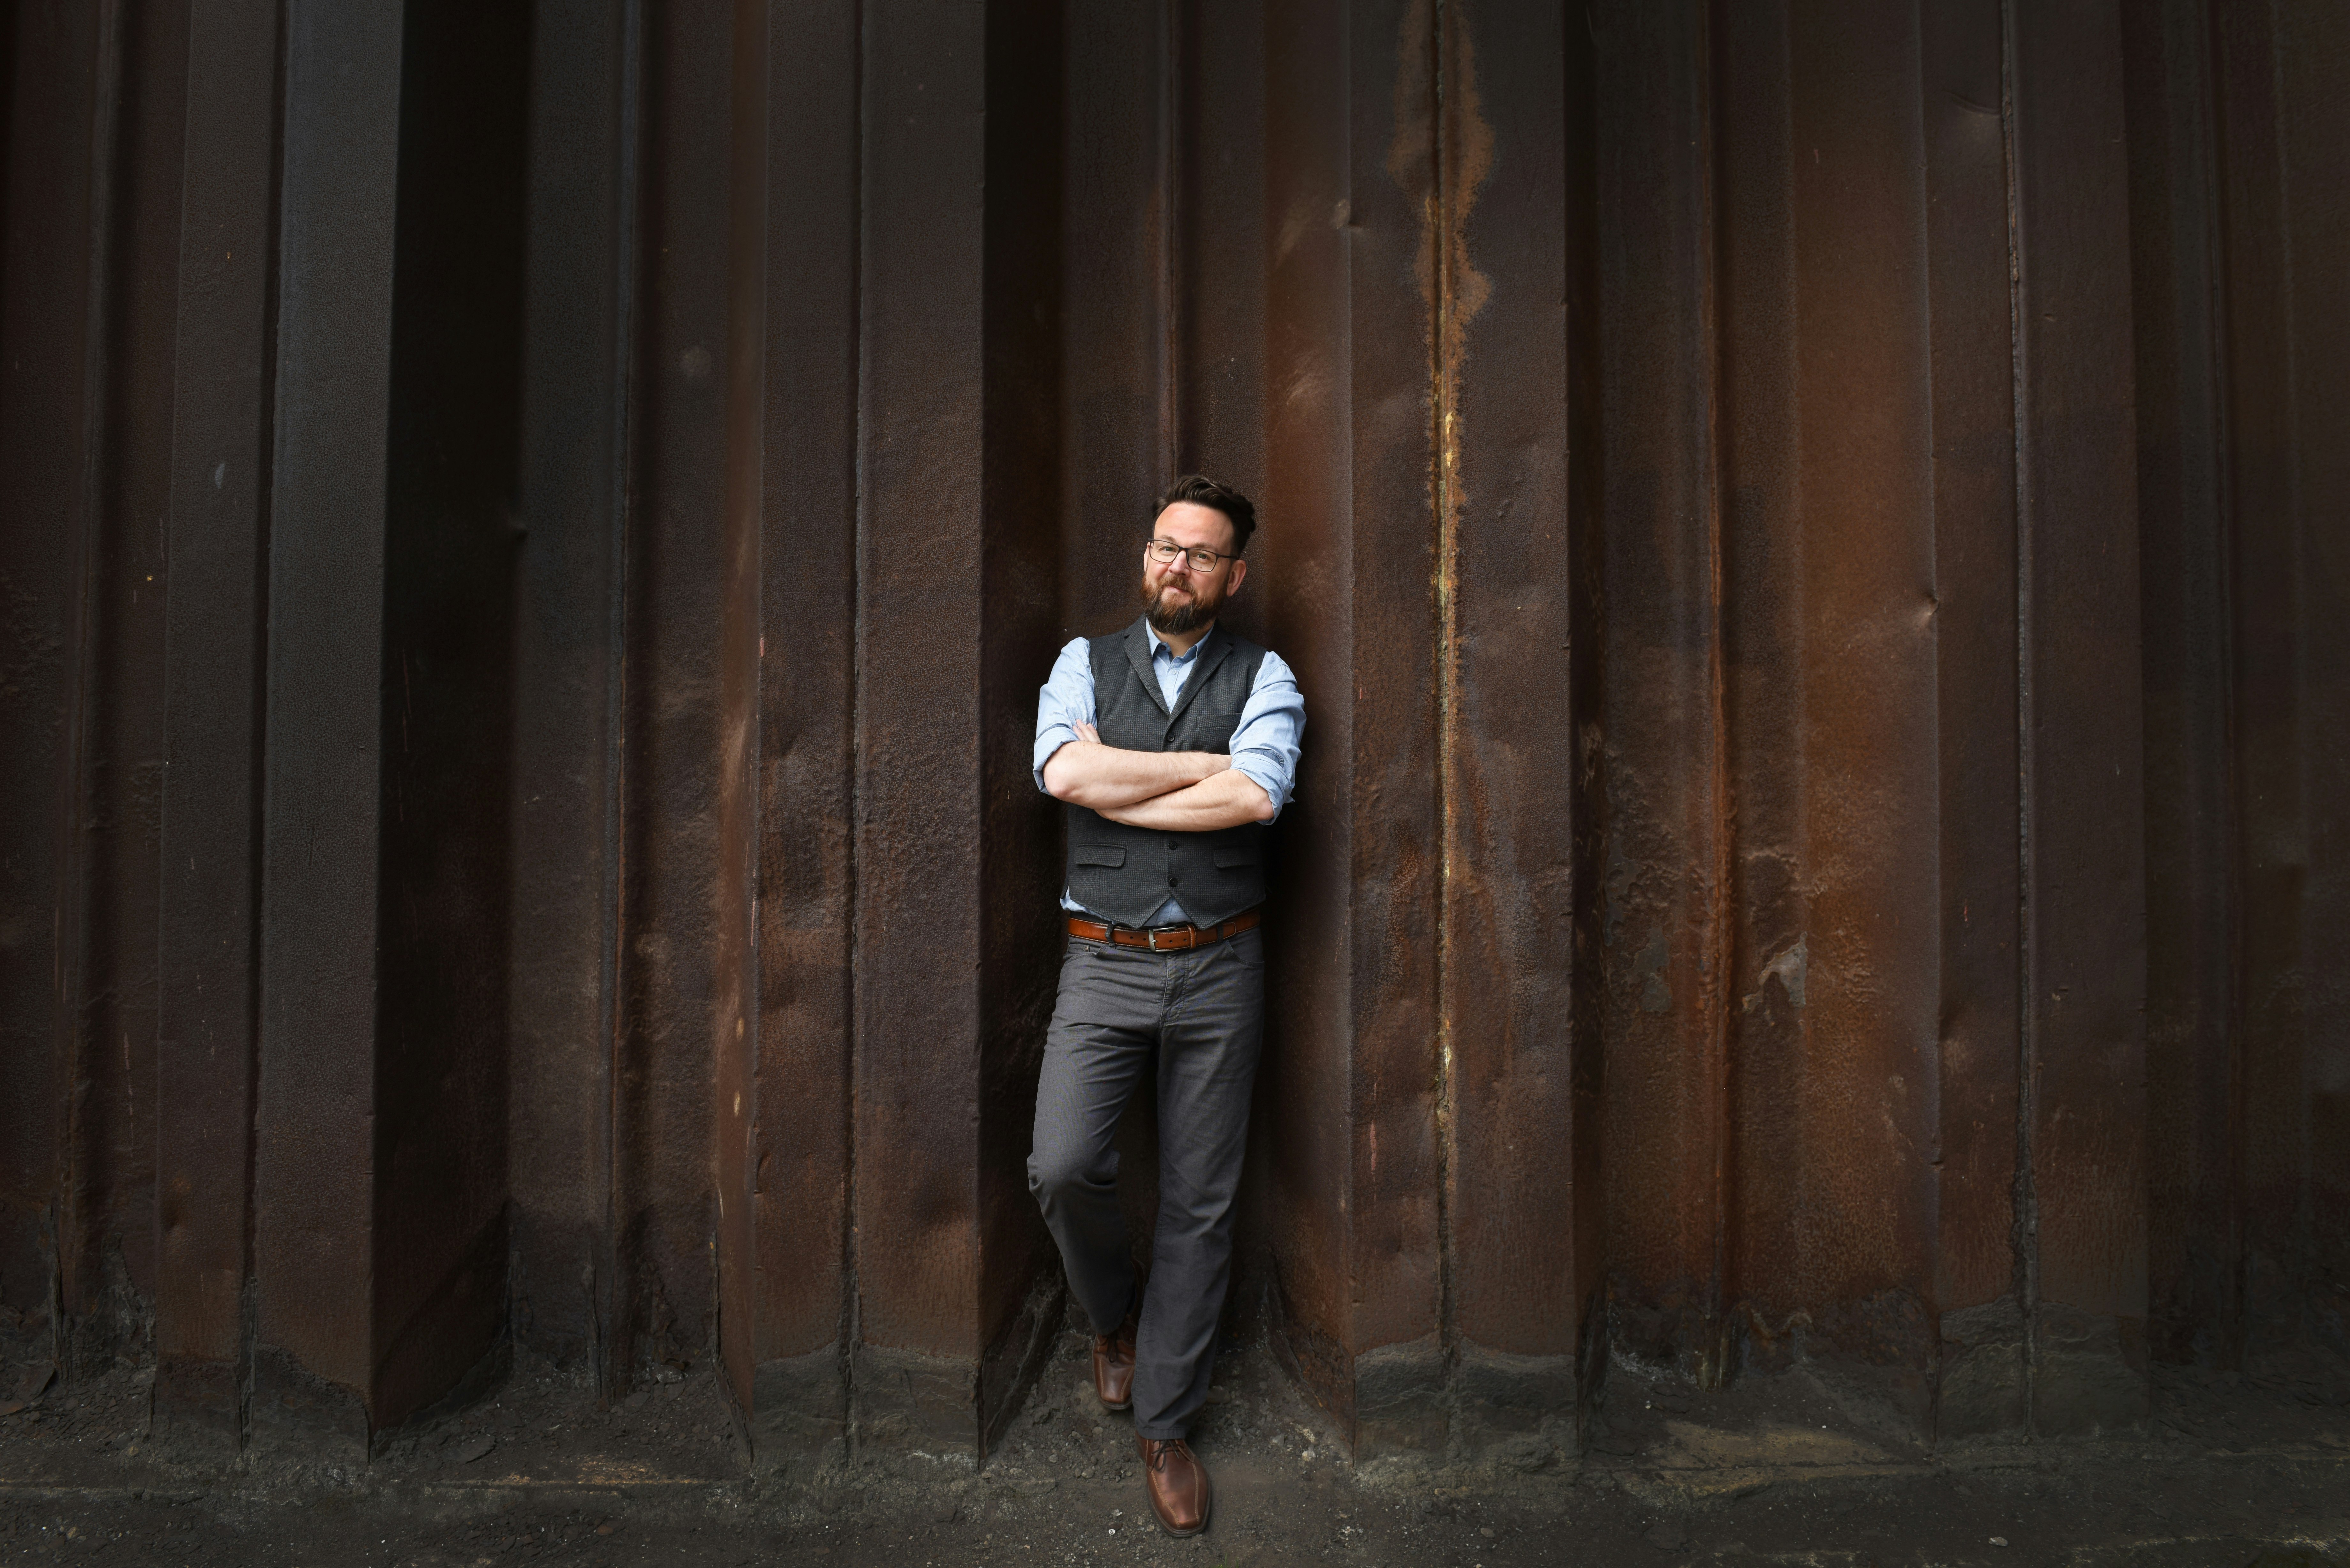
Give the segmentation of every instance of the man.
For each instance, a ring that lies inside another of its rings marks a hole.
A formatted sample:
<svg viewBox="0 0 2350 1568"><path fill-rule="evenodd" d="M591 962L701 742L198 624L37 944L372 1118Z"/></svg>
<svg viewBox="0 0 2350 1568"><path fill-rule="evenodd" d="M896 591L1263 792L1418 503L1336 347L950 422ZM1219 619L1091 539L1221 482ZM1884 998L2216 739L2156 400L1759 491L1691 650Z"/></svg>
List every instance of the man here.
<svg viewBox="0 0 2350 1568"><path fill-rule="evenodd" d="M1142 549L1141 618L1121 632L1067 644L1041 694L1035 756L1037 784L1067 806L1065 918L1070 940L1041 1068L1029 1179L1093 1330L1096 1391L1109 1408L1132 1408L1151 1511L1165 1531L1191 1536L1207 1526L1210 1480L1185 1439L1209 1390L1215 1330L1229 1282L1232 1210L1263 1028L1263 960L1257 907L1265 896L1263 832L1289 797L1305 722L1293 672L1278 657L1217 628L1217 615L1245 581L1244 550L1256 524L1252 503L1223 484L1193 475L1170 488ZM1118 1199L1113 1130L1144 1073L1156 1070L1161 1192L1148 1284L1137 1275Z"/></svg>

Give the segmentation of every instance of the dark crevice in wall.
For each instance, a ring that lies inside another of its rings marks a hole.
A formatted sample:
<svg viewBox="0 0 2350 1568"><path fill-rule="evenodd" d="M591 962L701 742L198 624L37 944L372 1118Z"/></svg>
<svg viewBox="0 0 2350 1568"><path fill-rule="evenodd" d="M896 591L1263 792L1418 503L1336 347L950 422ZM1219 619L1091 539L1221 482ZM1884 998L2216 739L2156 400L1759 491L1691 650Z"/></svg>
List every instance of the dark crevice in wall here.
<svg viewBox="0 0 2350 1568"><path fill-rule="evenodd" d="M476 8L451 0L408 0L403 43L387 472L375 1141L378 1267L375 1417L380 1426L436 1399L504 1331L510 791L515 560L525 537L517 510L530 12L521 7Z"/></svg>
<svg viewBox="0 0 2350 1568"><path fill-rule="evenodd" d="M1062 821L1031 781L1036 692L1059 648L1063 439L1064 213L1067 5L1061 0L1019 0L989 7L986 42L981 506L985 537L976 613L982 643L979 708L982 940L979 1012L977 1221L981 1252L977 1393L981 1458L993 1446L1034 1378L1060 1317L1060 1262L1026 1184L1036 1079L1064 944L1049 914L1059 895ZM1148 394L1168 419L1170 368L1159 365ZM1162 134L1171 129L1164 89L1153 116ZM1168 342L1164 298L1153 317Z"/></svg>

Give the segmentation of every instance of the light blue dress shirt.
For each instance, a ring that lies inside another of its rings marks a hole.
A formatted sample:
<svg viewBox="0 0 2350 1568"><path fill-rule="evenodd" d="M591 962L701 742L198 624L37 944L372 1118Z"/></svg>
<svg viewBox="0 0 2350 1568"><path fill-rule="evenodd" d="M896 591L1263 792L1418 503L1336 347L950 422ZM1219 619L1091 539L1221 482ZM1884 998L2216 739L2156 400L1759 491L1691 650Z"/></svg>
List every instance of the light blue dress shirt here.
<svg viewBox="0 0 2350 1568"><path fill-rule="evenodd" d="M1292 793L1305 723L1304 703L1292 670L1278 655L1268 650L1260 665L1229 745L1232 767L1257 783L1270 799L1276 818ZM1062 745L1079 739L1075 724L1096 722L1096 692L1087 639L1080 638L1064 646L1041 692L1034 754L1034 774L1041 791L1045 764ZM1179 657L1146 623L1152 643L1152 669L1170 712L1186 680L1196 669L1204 637ZM1189 923L1177 900L1170 898L1152 918L1154 926ZM1068 897L1066 888L1061 905L1070 910L1092 913Z"/></svg>

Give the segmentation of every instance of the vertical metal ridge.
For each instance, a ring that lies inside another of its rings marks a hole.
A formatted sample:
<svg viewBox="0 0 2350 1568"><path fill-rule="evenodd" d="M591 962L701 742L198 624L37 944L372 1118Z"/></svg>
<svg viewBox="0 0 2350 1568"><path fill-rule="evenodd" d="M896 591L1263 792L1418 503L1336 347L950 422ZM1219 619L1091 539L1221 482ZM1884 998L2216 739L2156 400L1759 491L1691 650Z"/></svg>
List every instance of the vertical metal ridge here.
<svg viewBox="0 0 2350 1568"><path fill-rule="evenodd" d="M844 1388L844 1447L854 1459L860 1435L861 1294L858 1196L860 1150L858 1137L858 1066L863 956L862 922L857 919L864 705L868 624L864 610L864 563L868 536L866 504L868 414L866 404L868 338L864 325L863 289L866 240L865 156L869 128L866 90L867 9L862 0L855 0L852 23L851 116L857 130L851 140L849 188L853 203L847 281L849 328L857 339L850 369L852 539L849 553L847 609L851 623L847 810L844 888L849 919L841 1106L844 1162L840 1241L840 1346Z"/></svg>
<svg viewBox="0 0 2350 1568"><path fill-rule="evenodd" d="M298 1444L327 1429L363 1455L377 1391L377 1243L385 1231L382 1147L375 1146L387 963L384 763L387 636L391 629L392 412L403 27L398 10L305 3L289 7L273 468L267 706L264 834L255 1269L260 1294L263 1394L287 1378L315 1379L316 1405L255 1406L255 1438ZM299 1126L309 1138L274 1136Z"/></svg>
<svg viewBox="0 0 2350 1568"><path fill-rule="evenodd" d="M1345 1388L1344 1436L1349 1454L1360 1453L1361 1410L1351 1363L1361 1339L1360 1278L1355 1246L1362 1227L1350 1169L1343 1190L1347 1196L1337 1220L1337 1253L1347 1298L1343 1310L1343 1347L1350 1364ZM1340 261L1336 271L1337 287L1343 296L1335 341L1333 385L1347 388L1347 407L1350 414L1357 369L1355 350L1357 227L1353 220L1357 179L1352 145L1338 164L1339 195L1350 220L1338 230ZM1356 932L1354 901L1348 898L1336 923L1342 937L1339 994L1346 1002L1340 1057L1346 1070L1343 1096L1345 1118L1353 1123L1362 1094L1355 1051ZM1334 72L1341 124L1351 124L1355 106L1353 29L1344 11L1335 33L1337 57ZM1357 452L1354 422L1349 416L1336 422L1345 455L1339 468L1346 483L1337 497L1344 527L1350 535L1357 529ZM1351 666L1357 573L1353 551L1337 551L1349 637L1349 662Z"/></svg>
<svg viewBox="0 0 2350 1568"><path fill-rule="evenodd" d="M64 736L60 767L51 958L56 1015L54 1045L67 1087L59 1109L62 1160L53 1254L52 1355L62 1373L68 1372L72 1345L64 1324L81 1295L82 1197L87 1182L84 1052L81 999L88 940L88 857L85 850L92 669L99 652L98 591L103 527L102 478L108 435L117 148L123 87L122 21L116 0L104 0L99 8L93 84L83 320L78 495L79 532L73 560Z"/></svg>
<svg viewBox="0 0 2350 1568"><path fill-rule="evenodd" d="M1914 14L1918 89L1912 99L1921 155L1918 170L1918 225L1927 264L1919 270L1920 316L1925 325L1924 365L1929 391L1924 402L1927 475L1925 503L1932 599L1938 615L1941 593L1941 496L1932 472L1933 455L1941 441L1940 411L1933 389L1936 315L1932 272L1933 160L1931 132L1924 105L1930 75L1928 66L1929 40L1921 8ZM1937 962L1935 1007L1937 1024L1927 1043L1930 1054L1929 1069L1921 1075L1922 1121L1929 1133L1928 1160L1933 1175L1928 1191L1929 1217L1926 1234L1929 1312L1936 1325L1937 1348L1942 1303L1941 1171L1945 1158L1943 1133L1943 1041L1947 988L1942 899L1938 857L1934 942ZM1924 1438L1929 1448L1939 1440L1941 1370L1938 1349L1930 1353L1926 1374ZM1943 678L1939 631L1934 660L1938 749L1942 742L1939 705ZM1946 784L1937 752L1933 796L1939 830Z"/></svg>
<svg viewBox="0 0 2350 1568"><path fill-rule="evenodd" d="M629 1023L626 992L629 681L628 637L631 609L631 518L637 435L633 411L643 130L644 0L623 0L619 57L616 272L612 427L616 436L612 461L608 547L613 574L608 628L604 908L606 923L600 973L608 1025L603 1138L606 1207L599 1276L588 1282L591 1371L601 1404L610 1405L625 1370L615 1355L628 1289L620 1264L620 1235L625 1208L621 1158L623 1055Z"/></svg>
<svg viewBox="0 0 2350 1568"><path fill-rule="evenodd" d="M1457 457L1457 374L1453 224L1455 213L1449 154L1447 74L1452 64L1447 0L1433 0L1429 18L1430 192L1434 287L1429 337L1430 389L1429 433L1435 545L1437 778L1439 854L1435 1008L1438 1052L1435 1104L1435 1215L1437 1254L1437 1335L1447 1389L1448 1447L1457 1450L1461 1440L1456 1376L1460 1345L1454 1227L1459 1168L1455 1031L1457 952L1454 940L1460 823L1459 730L1461 685L1458 613L1460 555L1458 501L1453 483Z"/></svg>
<svg viewBox="0 0 2350 1568"><path fill-rule="evenodd" d="M1160 352L1159 374L1160 485L1169 484L1184 468L1181 386L1181 307L1182 298L1180 173L1183 136L1182 0L1159 0L1160 47L1159 123Z"/></svg>
<svg viewBox="0 0 2350 1568"><path fill-rule="evenodd" d="M2036 1428L2038 1265L2036 1175L2033 1163L2039 1083L2038 1033L2034 1001L2039 990L2033 875L2035 849L2033 628L2034 515L2029 504L2031 449L2025 435L2026 369L2022 291L2023 244L2017 139L2017 19L2014 0L2002 0L2002 130L2005 157L2009 250L2010 352L2014 512L2016 521L2018 820L2018 1085L2014 1217L2018 1306L2023 1336L2023 1410L2026 1434Z"/></svg>
<svg viewBox="0 0 2350 1568"><path fill-rule="evenodd" d="M2246 898L2240 767L2239 705L2236 697L2238 597L2236 472L2230 366L2232 350L2228 201L2224 181L2230 136L2221 94L2222 45L2216 11L2206 6L2198 84L2206 134L2198 143L2202 164L2203 231L2214 301L2207 315L2213 434L2215 535L2210 561L2217 575L2218 699L2227 763L2220 772L2224 823L2218 840L2225 859L2219 875L2225 889L2221 902L2227 948L2224 1008L2228 1044L2228 1158L2225 1211L2226 1365L2241 1366L2245 1333L2247 1207L2251 1176L2247 1168L2246 1001L2250 969L2242 912Z"/></svg>
<svg viewBox="0 0 2350 1568"><path fill-rule="evenodd" d="M172 1425L192 1415L217 1428L233 1452L248 1444L257 1313L255 1263L264 772L266 754L269 561L280 219L287 56L286 0L197 0L188 7L184 60L190 65L176 175L169 499L164 519L163 768L152 842L160 858L155 954L153 1287L157 1413ZM229 473L222 452L234 452L242 503L228 522L215 509ZM206 1262L227 1290L215 1317L200 1306ZM191 1096L182 1064L202 1061L194 1080L218 1087L217 1097ZM249 272L240 285L216 270L242 251ZM227 391L217 378L244 369L254 379ZM224 527L238 541L234 550L214 548Z"/></svg>
<svg viewBox="0 0 2350 1568"><path fill-rule="evenodd" d="M2296 632L2292 750L2302 771L2307 769L2308 674L2307 618L2303 465L2299 461L2283 463L2281 490L2282 549L2292 565L2282 594ZM2302 991L2295 1026L2301 1046L2300 1082L2295 1098L2299 1155L2291 1230L2294 1251L2312 1256L2315 1228L2316 1147L2308 1013L2308 972L2304 957L2297 981ZM2275 367L2284 450L2298 454L2309 449L2299 438L2303 398L2294 279L2295 245L2287 238L2276 247L2277 310L2281 319L2281 363ZM2290 236L2294 199L2288 120L2292 101L2285 73L2286 48L2279 46L2293 35L2277 0L2268 0L2268 91L2277 114L2277 130L2272 143L2279 231ZM2303 955L2310 909L2309 883L2304 878L2296 888ZM2304 856L2307 852L2311 815L2305 793L2296 803Z"/></svg>
<svg viewBox="0 0 2350 1568"><path fill-rule="evenodd" d="M1715 11L1721 0L1710 0L1698 10L1696 111L1700 122L1697 171L1700 256L1698 333L1707 357L1703 372L1704 426L1701 443L1708 598L1704 628L1708 701L1708 787L1711 824L1700 996L1710 1084L1708 1142L1711 1153L1712 1251L1707 1305L1708 1345L1700 1352L1699 1386L1717 1388L1728 1382L1728 1311L1733 1169L1731 1050L1728 998L1732 937L1730 901L1735 823L1729 773L1729 718L1722 647L1724 632L1722 499L1725 441L1721 412L1726 348L1720 302L1727 260L1718 182L1724 120L1718 101L1720 34Z"/></svg>
<svg viewBox="0 0 2350 1568"><path fill-rule="evenodd" d="M248 932L245 957L247 996L243 1155L241 1324L236 1353L234 1415L239 1449L251 1444L259 1334L257 1254L257 1203L263 901L265 888L265 774L268 736L269 618L276 415L276 402L282 277L283 191L291 53L291 0L276 0L271 77L272 95L262 339L259 352L255 514L254 658L249 671L252 716L249 788Z"/></svg>
<svg viewBox="0 0 2350 1568"><path fill-rule="evenodd" d="M730 911L721 920L716 946L726 951L728 925L740 921L732 972L717 976L721 1027L713 1066L713 1153L716 1175L712 1338L722 1392L744 1456L751 1457L761 1318L755 1179L761 1034L759 897L764 757L763 691L770 252L773 124L770 16L764 4L734 0L729 36L725 432L726 467L718 670L720 756L724 757L731 726L742 725L730 781L721 778L718 797L720 872ZM725 1010L735 1015L731 1038L722 1024ZM730 845L725 826L731 817L740 836ZM728 607L740 619L728 636Z"/></svg>

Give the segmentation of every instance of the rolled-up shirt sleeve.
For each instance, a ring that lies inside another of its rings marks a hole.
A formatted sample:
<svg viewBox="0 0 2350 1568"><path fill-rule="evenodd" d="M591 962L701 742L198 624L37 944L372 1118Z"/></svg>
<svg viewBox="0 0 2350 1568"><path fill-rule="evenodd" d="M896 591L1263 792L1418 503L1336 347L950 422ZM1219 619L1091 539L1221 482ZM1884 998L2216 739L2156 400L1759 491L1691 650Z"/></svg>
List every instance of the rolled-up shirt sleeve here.
<svg viewBox="0 0 2350 1568"><path fill-rule="evenodd" d="M1061 746L1079 739L1075 725L1096 722L1096 696L1087 641L1083 638L1071 640L1061 651L1040 694L1033 763L1035 781L1039 791L1045 790L1042 769Z"/></svg>
<svg viewBox="0 0 2350 1568"><path fill-rule="evenodd" d="M1278 655L1266 652L1229 744L1232 767L1258 784L1271 800L1276 818L1292 794L1305 721L1304 702L1292 670ZM1092 692L1087 689L1087 714L1090 719Z"/></svg>

